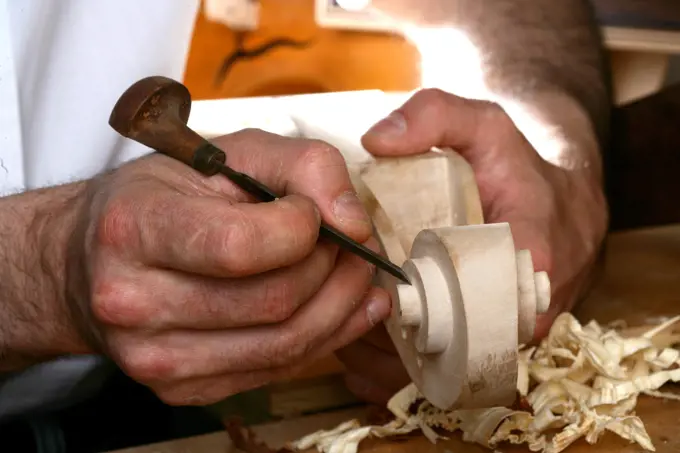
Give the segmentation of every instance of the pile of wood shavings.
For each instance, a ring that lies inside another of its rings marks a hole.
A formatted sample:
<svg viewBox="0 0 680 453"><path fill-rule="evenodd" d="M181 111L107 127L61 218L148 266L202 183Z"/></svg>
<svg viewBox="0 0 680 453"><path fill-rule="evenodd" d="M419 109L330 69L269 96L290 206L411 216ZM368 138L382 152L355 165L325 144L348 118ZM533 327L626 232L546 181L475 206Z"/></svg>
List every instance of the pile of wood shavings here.
<svg viewBox="0 0 680 453"><path fill-rule="evenodd" d="M648 330L604 328L594 321L582 326L572 315L565 313L557 318L549 334L538 347L524 348L520 354L518 382L518 391L526 405L526 410L516 410L502 407L474 410L441 411L429 404L412 384L404 388L389 401L388 408L395 416L394 420L382 426L361 426L358 420L350 420L331 430L318 431L291 443L288 448L297 451L315 448L322 453L355 453L361 441L370 437L380 438L401 435L419 430L432 442L446 438L443 433L462 432L464 441L477 443L492 449L502 442L527 445L532 452L558 453L583 436L590 445L595 443L608 430L650 451L655 449L641 419L634 412L639 395L680 400L680 395L658 391L666 382L680 382L680 350L671 347L680 342L680 334L673 334L671 327L680 321L680 316Z"/></svg>

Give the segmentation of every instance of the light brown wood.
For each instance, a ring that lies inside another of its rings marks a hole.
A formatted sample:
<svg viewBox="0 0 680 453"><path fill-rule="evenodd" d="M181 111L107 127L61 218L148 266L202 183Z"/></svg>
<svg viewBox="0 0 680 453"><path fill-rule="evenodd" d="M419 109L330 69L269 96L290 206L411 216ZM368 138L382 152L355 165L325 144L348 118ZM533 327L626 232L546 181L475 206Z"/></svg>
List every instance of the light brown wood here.
<svg viewBox="0 0 680 453"><path fill-rule="evenodd" d="M676 54L680 53L680 31L659 30L649 29L617 27L602 27L605 44L608 49L615 50L668 54Z"/></svg>
<svg viewBox="0 0 680 453"><path fill-rule="evenodd" d="M413 381L430 402L443 409L458 407L472 408L509 404L515 399L517 356L520 333L533 332L537 307L537 291L530 255L518 261L509 224L484 224L478 191L470 166L455 152L447 150L405 158L378 159L361 169L361 178L375 201L366 202L387 256L401 264L411 279L411 286L398 283L391 277L382 274L382 286L390 290L393 302L393 314L386 322L386 327ZM520 326L519 312L533 311L533 315L520 318L526 324ZM549 299L549 284L540 295L543 302ZM518 269L520 263L529 266L528 273ZM527 311L521 308L523 301L530 307ZM547 309L545 302L540 308L541 313ZM542 273L539 278L542 283L547 277ZM505 316L494 316L502 311ZM531 287L532 291L519 291Z"/></svg>
<svg viewBox="0 0 680 453"><path fill-rule="evenodd" d="M325 376L313 379L296 379L289 382L281 382L268 386L269 414L274 417L289 418L326 411L330 408L340 408L360 404L358 398L345 387L342 376L336 375L332 376Z"/></svg>
<svg viewBox="0 0 680 453"><path fill-rule="evenodd" d="M607 239L606 264L604 272L598 280L592 293L576 312L582 323L594 318L603 323L620 319L635 325L657 320L661 317L675 315L680 311L680 224L667 227L617 233ZM680 415L680 402L664 401L641 396L636 412L645 424L658 453L675 453L680 451L680 431L677 426ZM263 438L275 445L280 445L292 439L316 430L331 427L342 421L360 414L351 411L303 418L272 425L263 425L257 429ZM362 445L360 453L396 453L416 451L427 453L439 453L461 451L479 453L490 451L476 445L462 443L458 436L451 441L433 445L421 436L404 442L384 441L369 441ZM209 453L230 451L228 438L224 432L175 442L126 450L125 453ZM640 448L629 444L612 434L606 434L595 447L579 442L569 448L568 453L641 453ZM506 453L529 453L528 448L503 446L498 450ZM671 389L678 386L667 386Z"/></svg>
<svg viewBox="0 0 680 453"><path fill-rule="evenodd" d="M670 55L663 53L636 51L614 51L610 53L614 91L614 101L616 105L621 105L635 101L658 92L664 85L666 79Z"/></svg>
<svg viewBox="0 0 680 453"><path fill-rule="evenodd" d="M354 408L345 410L277 422L259 425L253 429L262 440L266 441L268 445L277 448L282 446L292 438L299 438L312 431L337 425L348 419L357 418L362 418L366 410ZM232 444L226 431L183 439L115 451L115 453L241 453Z"/></svg>
<svg viewBox="0 0 680 453"><path fill-rule="evenodd" d="M413 284L409 286L380 271L377 283L391 293L393 308L391 316L384 324L413 382L432 404L442 409L484 407L509 404L515 399L518 344L531 341L537 313L548 311L550 287L546 272L535 273L529 251L516 252L509 224L484 224L480 199L472 169L462 157L451 150L437 150L411 157L373 159L357 144L359 139L351 131L338 129L337 123L351 123L350 119L330 118L308 112L299 112L292 116L304 136L326 141L340 150L347 161L357 189L373 221L377 237L390 260L402 266Z"/></svg>

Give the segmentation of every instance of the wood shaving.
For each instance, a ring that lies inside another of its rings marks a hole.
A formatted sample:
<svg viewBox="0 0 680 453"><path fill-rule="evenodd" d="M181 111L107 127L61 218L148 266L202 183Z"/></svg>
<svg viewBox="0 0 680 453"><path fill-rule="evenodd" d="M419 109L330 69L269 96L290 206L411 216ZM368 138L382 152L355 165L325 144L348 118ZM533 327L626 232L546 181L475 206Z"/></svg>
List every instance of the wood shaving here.
<svg viewBox="0 0 680 453"><path fill-rule="evenodd" d="M370 437L380 438L420 431L432 442L446 438L444 433L462 432L463 440L494 449L502 443L526 444L532 452L559 453L580 438L593 445L608 431L637 444L645 450L654 451L654 446L641 419L634 414L639 395L680 401L680 395L658 390L667 383L680 381L680 351L672 346L680 342L680 336L670 329L680 320L680 316L667 320L660 325L649 328L628 328L623 324L602 326L593 321L583 326L570 314L564 313L556 319L548 335L538 347L524 348L520 351L517 383L521 408L494 407L485 409L441 411L427 402L412 383L392 397L387 406L396 419L380 426L362 426L356 419L346 422L331 430L318 431L289 444L288 448L297 451L313 448L322 453L356 453L360 442Z"/></svg>

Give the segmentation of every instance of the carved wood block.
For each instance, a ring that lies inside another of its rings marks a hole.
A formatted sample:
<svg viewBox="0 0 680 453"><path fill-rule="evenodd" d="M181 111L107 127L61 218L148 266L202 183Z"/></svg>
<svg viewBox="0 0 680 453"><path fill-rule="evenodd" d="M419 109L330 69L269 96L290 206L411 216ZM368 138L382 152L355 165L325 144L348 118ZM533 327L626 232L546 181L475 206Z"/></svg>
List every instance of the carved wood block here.
<svg viewBox="0 0 680 453"><path fill-rule="evenodd" d="M443 409L458 407L477 408L513 404L516 392L518 346L532 339L537 313L546 313L550 300L550 285L546 272L534 272L530 251L516 251L510 227L507 223L485 224L477 186L472 169L464 159L452 150L433 150L418 156L372 159L361 146L358 138L341 134L337 121L325 128L320 117L296 116L294 120L303 136L325 140L338 148L346 158L356 188L373 220L375 232L385 254L408 274L413 285L404 285L388 273L377 274L378 284L391 292L393 310L386 327L412 380L431 403Z"/></svg>

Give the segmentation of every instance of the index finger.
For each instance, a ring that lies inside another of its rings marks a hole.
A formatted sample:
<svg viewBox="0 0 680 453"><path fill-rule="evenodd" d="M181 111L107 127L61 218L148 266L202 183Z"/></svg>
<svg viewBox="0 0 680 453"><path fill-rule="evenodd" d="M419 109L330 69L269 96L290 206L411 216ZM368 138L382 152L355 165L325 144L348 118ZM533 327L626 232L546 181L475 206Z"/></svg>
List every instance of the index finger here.
<svg viewBox="0 0 680 453"><path fill-rule="evenodd" d="M286 137L254 129L246 129L241 131L217 138L212 142L227 153L227 164L236 170L245 173L261 182L280 195L299 194L308 197L316 204L323 220L359 242L365 242L371 235L371 227L370 220L352 185L346 163L340 152L329 144L316 140ZM220 187L231 196L244 200L249 199L239 188L227 181Z"/></svg>
<svg viewBox="0 0 680 453"><path fill-rule="evenodd" d="M290 195L268 203L232 203L220 197L190 196L169 191L156 190L153 196L142 197L124 196L106 206L97 230L98 238L102 244L128 254L148 265L157 266L214 277L239 277L261 273L297 263L312 252L317 242L320 218L314 204L304 196Z"/></svg>

